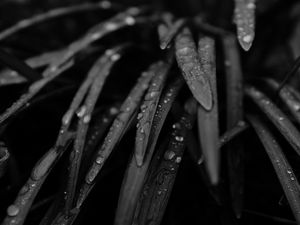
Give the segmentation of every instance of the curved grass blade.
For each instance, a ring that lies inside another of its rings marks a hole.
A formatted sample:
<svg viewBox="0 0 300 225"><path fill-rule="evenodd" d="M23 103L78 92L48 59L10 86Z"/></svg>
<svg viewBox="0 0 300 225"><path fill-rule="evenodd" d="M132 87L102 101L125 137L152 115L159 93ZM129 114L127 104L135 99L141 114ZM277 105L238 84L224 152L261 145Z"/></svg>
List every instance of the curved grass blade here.
<svg viewBox="0 0 300 225"><path fill-rule="evenodd" d="M223 147L225 144L229 144L230 140L231 141L247 129L249 128L249 124L244 121L239 121L235 126L228 130L222 135L221 134L219 148Z"/></svg>
<svg viewBox="0 0 300 225"><path fill-rule="evenodd" d="M45 53L27 59L25 62L27 65L33 68L37 68L43 66L45 66L53 62L60 55L61 55L63 50L59 49L61 50L57 50L50 52ZM9 69L5 69L0 72L0 84L1 86L6 85L20 83L25 82L27 79L20 74L13 70Z"/></svg>
<svg viewBox="0 0 300 225"><path fill-rule="evenodd" d="M204 108L200 106L198 108L198 122L199 138L203 154L206 167L210 180L213 185L217 184L219 180L219 166L220 162L219 145L218 146L219 138L218 108L217 89L216 71L215 52L215 45L213 39L207 37L203 37L199 39L198 48L198 52L200 61L201 69L203 76L207 77L211 87L213 100L214 103L210 111L208 111Z"/></svg>
<svg viewBox="0 0 300 225"><path fill-rule="evenodd" d="M289 203L298 225L300 222L300 187L296 177L289 163L283 153L280 147L275 138L264 123L263 121L255 117L249 116L249 120L251 123L262 143L272 163L279 180Z"/></svg>
<svg viewBox="0 0 300 225"><path fill-rule="evenodd" d="M17 196L13 204L7 208L7 215L2 224L3 225L19 225L23 224L25 219L36 196L45 180L53 167L58 160L67 148L73 139L74 134L70 133L64 133L64 138L60 143L56 143L56 145L46 153L34 167L31 174L30 178L27 180L26 184L22 187Z"/></svg>
<svg viewBox="0 0 300 225"><path fill-rule="evenodd" d="M254 87L250 86L245 89L245 91L246 95L254 101L254 102L267 116L277 128L280 132L290 144L296 152L299 156L300 154L300 134L296 127L292 124L285 114L271 102L271 100L260 91Z"/></svg>
<svg viewBox="0 0 300 225"><path fill-rule="evenodd" d="M186 137L188 133L187 131L192 129L194 123L196 111L196 101L190 101L185 107L191 112L186 112L180 119L179 121L173 125L170 140L167 149L163 148L155 154L151 163L149 171L149 175L144 185L136 210L133 224L143 225L146 224L159 225L163 217L169 198L171 194L177 173L185 148Z"/></svg>
<svg viewBox="0 0 300 225"><path fill-rule="evenodd" d="M243 120L243 79L240 58L237 43L235 37L232 35L227 35L222 38L222 42L225 61L226 87L227 123L227 130L229 130L236 126L238 122ZM227 152L227 156L228 174L232 204L233 209L237 218L240 218L242 211L243 206L244 180L244 153L243 146L241 141L236 141L228 145Z"/></svg>
<svg viewBox="0 0 300 225"><path fill-rule="evenodd" d="M134 156L132 156L124 177L122 186L119 197L118 207L116 212L115 221L115 225L127 225L131 224L134 214L135 209L143 183L151 161L159 134L169 111L184 81L180 79L176 80L169 85L163 93L160 99L158 104L157 111L155 114L149 136L149 140L143 165L138 167Z"/></svg>
<svg viewBox="0 0 300 225"><path fill-rule="evenodd" d="M176 36L175 41L176 57L178 64L187 83L192 93L196 99L201 105L204 109L208 111L212 109L213 105L213 97L211 85L208 76L201 71L201 67L199 61L199 57L197 53L196 46L193 39L191 32L188 28L183 28L183 30Z"/></svg>
<svg viewBox="0 0 300 225"><path fill-rule="evenodd" d="M136 136L135 143L135 150L134 154L138 166L142 166L146 152L147 147L149 140L149 136L155 114L159 101L168 73L170 67L171 66L161 61L158 66L157 72L151 83L143 100L143 102L140 108L140 111L137 118L138 119Z"/></svg>
<svg viewBox="0 0 300 225"><path fill-rule="evenodd" d="M30 18L22 20L13 26L7 29L6 29L0 33L0 41L1 41L18 32L25 29L40 23L45 22L52 19L68 15L75 13L94 10L105 9L117 8L118 6L108 1L101 1L97 3L83 3L83 4L64 7L53 9L47 12L37 15L34 16Z"/></svg>
<svg viewBox="0 0 300 225"><path fill-rule="evenodd" d="M186 23L186 19L179 19L174 22L175 23L167 24L161 24L158 26L160 43L160 48L164 50L165 49L169 46L171 42L180 31Z"/></svg>
<svg viewBox="0 0 300 225"><path fill-rule="evenodd" d="M116 145L120 140L123 134L124 134L129 122L137 109L144 93L148 87L150 82L154 75L158 65L156 62L155 64L151 65L147 71L143 73L141 77L138 80L136 84L130 92L120 109L120 113L118 114L108 132L100 149L97 151L96 156L91 167L89 169L86 175L84 184L81 186L79 195L76 202L76 208L79 209L93 187L94 186L96 177L99 173L103 165Z"/></svg>
<svg viewBox="0 0 300 225"><path fill-rule="evenodd" d="M79 118L77 128L76 137L74 143L73 150L70 157L69 176L66 193L66 198L65 213L68 214L73 206L73 202L78 178L79 170L81 163L82 156L90 120L91 120L91 116L98 98L102 90L104 84L107 77L110 73L112 67L115 63L120 57L120 53L124 50L124 46L119 46L115 48L107 50L104 56L102 57L95 63L90 72L94 78L95 76L94 81L91 85L90 90L86 98L84 103L79 110L77 114Z"/></svg>
<svg viewBox="0 0 300 225"><path fill-rule="evenodd" d="M278 92L279 96L280 97L282 101L286 106L294 117L299 124L300 122L300 98L299 100L290 89L291 89L291 87L287 85L282 86L276 81L272 79L268 79L267 82L276 92ZM280 88L279 92L278 90Z"/></svg>
<svg viewBox="0 0 300 225"><path fill-rule="evenodd" d="M100 39L106 35L113 32L121 29L125 27L136 25L136 24L145 22L145 18L134 18L139 15L144 11L141 8L131 7L124 11L107 20L96 25L89 29L83 37L78 40L71 43L65 50L62 55L58 58L51 64L49 66L44 73L47 74L58 67L63 64L67 61L77 53L88 46L92 43Z"/></svg>
<svg viewBox="0 0 300 225"><path fill-rule="evenodd" d="M73 61L71 59L74 55L80 51L85 48L94 41L98 40L107 34L127 26L132 26L140 21L144 22L144 19L137 20L133 17L138 15L143 11L135 7L132 7L108 20L97 25L90 29L84 37L70 44L55 61L51 63L43 73L44 78L32 84L29 89L28 93L25 94L3 113L0 117L0 124L4 122L8 118L12 115L25 104L34 96L47 84L55 78L65 70L71 66Z"/></svg>
<svg viewBox="0 0 300 225"><path fill-rule="evenodd" d="M14 56L10 54L9 54L4 51L0 49L0 62L1 62L13 70L17 71L17 72L30 81L35 81L39 80L41 76L40 77L39 73L32 69L32 68L22 61L18 59Z"/></svg>
<svg viewBox="0 0 300 225"><path fill-rule="evenodd" d="M255 33L255 10L256 6L255 4L255 0L235 0L234 19L235 24L236 22L237 28L237 36L240 44L245 51L248 51L250 48L254 39Z"/></svg>

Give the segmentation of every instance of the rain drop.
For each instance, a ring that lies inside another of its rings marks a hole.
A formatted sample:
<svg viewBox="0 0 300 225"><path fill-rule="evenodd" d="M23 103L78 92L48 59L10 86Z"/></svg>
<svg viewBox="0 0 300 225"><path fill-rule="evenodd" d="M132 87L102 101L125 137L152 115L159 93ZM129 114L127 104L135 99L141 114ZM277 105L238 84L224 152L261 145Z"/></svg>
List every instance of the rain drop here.
<svg viewBox="0 0 300 225"><path fill-rule="evenodd" d="M175 139L176 141L181 142L185 139L181 136L176 136Z"/></svg>
<svg viewBox="0 0 300 225"><path fill-rule="evenodd" d="M167 160L172 160L174 158L175 154L173 151L166 151L164 155L164 158Z"/></svg>
<svg viewBox="0 0 300 225"><path fill-rule="evenodd" d="M84 116L84 115L86 111L86 106L82 106L76 113L76 114L79 118L83 116Z"/></svg>
<svg viewBox="0 0 300 225"><path fill-rule="evenodd" d="M11 205L7 208L7 212L8 216L12 216L10 217L15 216L19 213L19 208L15 205Z"/></svg>
<svg viewBox="0 0 300 225"><path fill-rule="evenodd" d="M83 119L84 124L85 123L89 123L91 119L91 116L89 115L85 115Z"/></svg>

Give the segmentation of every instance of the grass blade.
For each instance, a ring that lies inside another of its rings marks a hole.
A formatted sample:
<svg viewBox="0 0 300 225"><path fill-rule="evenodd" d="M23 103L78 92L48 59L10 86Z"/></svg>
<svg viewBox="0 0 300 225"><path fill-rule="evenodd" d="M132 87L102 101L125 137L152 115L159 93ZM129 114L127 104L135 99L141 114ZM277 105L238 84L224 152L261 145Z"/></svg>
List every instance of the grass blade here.
<svg viewBox="0 0 300 225"><path fill-rule="evenodd" d="M135 157L138 166L142 166L146 152L146 150L149 140L149 136L157 106L167 77L170 66L166 63L160 62L158 66L158 70L150 85L148 90L143 100L143 102L140 108L140 111L137 118L138 119L136 136L135 143Z"/></svg>
<svg viewBox="0 0 300 225"><path fill-rule="evenodd" d="M272 103L271 100L260 91L254 87L250 86L245 89L245 91L246 95L254 101L254 102L267 116L277 128L280 132L291 145L298 155L300 155L300 133L283 112Z"/></svg>
<svg viewBox="0 0 300 225"><path fill-rule="evenodd" d="M225 61L226 87L227 123L227 130L231 129L243 120L243 79L240 58L237 43L235 37L232 35L227 35L222 38L223 49ZM244 166L244 152L242 144L240 141L235 141L237 142L230 143L227 149L227 156L228 174L232 204L232 206L237 218L241 216L243 206Z"/></svg>
<svg viewBox="0 0 300 225"><path fill-rule="evenodd" d="M255 130L261 141L272 163L277 175L286 196L291 208L298 225L300 222L300 189L299 184L295 175L289 163L283 153L280 147L275 138L264 123L256 117L248 117L251 124Z"/></svg>
<svg viewBox="0 0 300 225"><path fill-rule="evenodd" d="M294 117L299 124L300 122L300 99L296 98L298 97L294 95L294 92L297 90L291 91L292 87L285 85L281 87L281 85L276 81L272 79L268 79L267 82L274 90L274 91L278 93L282 101ZM280 91L279 89L280 87Z"/></svg>
<svg viewBox="0 0 300 225"><path fill-rule="evenodd" d="M255 33L255 10L256 6L255 4L255 0L235 0L234 21L236 23L237 27L237 36L240 44L245 51L248 51L250 48L254 39Z"/></svg>
<svg viewBox="0 0 300 225"><path fill-rule="evenodd" d="M177 36L175 39L176 58L179 66L186 81L192 93L196 99L202 106L207 111L211 110L213 106L213 98L212 89L207 74L203 74L200 67L199 58L193 38L191 33L188 28L184 28Z"/></svg>
<svg viewBox="0 0 300 225"><path fill-rule="evenodd" d="M13 70L17 71L17 72L30 81L36 81L40 79L40 74L34 70L32 68L22 61L18 59L14 56L10 54L9 54L4 51L0 49L0 61L7 66Z"/></svg>
<svg viewBox="0 0 300 225"><path fill-rule="evenodd" d="M219 141L218 105L217 92L216 67L215 62L215 45L213 39L206 37L204 37L199 39L198 49L201 67L202 72L203 76L207 77L211 87L213 100L212 110L208 111L200 105L198 108L198 126L200 143L204 158L207 171L209 175L211 183L215 186L219 180L219 166L220 162L219 147L218 143Z"/></svg>
<svg viewBox="0 0 300 225"><path fill-rule="evenodd" d="M79 169L81 164L82 156L90 120L91 120L91 116L98 98L101 92L106 79L109 74L112 67L115 63L120 57L120 52L125 49L121 46L115 47L117 48L107 50L104 56L102 57L95 63L90 72L95 78L90 88L90 90L86 98L84 103L81 107L77 115L79 119L77 127L76 137L74 143L73 150L70 157L69 176L66 193L66 198L65 213L68 215L70 211L73 206L73 202L75 194L75 190L77 186L77 182L79 173Z"/></svg>
<svg viewBox="0 0 300 225"><path fill-rule="evenodd" d="M153 155L158 137L165 120L170 109L182 85L182 80L178 80L171 83L166 89L163 93L160 100L158 104L157 111L155 114L149 136L149 144L147 148L144 162L142 166L138 166L136 162L134 155L129 164L123 180L123 182L119 197L118 207L116 212L115 221L115 225L127 225L132 223L133 218L135 209L144 180L149 167L149 165Z"/></svg>
<svg viewBox="0 0 300 225"><path fill-rule="evenodd" d="M106 160L109 156L116 145L120 140L126 129L128 124L138 107L144 93L148 87L150 82L154 75L154 73L157 69L157 62L149 67L148 71L144 72L135 85L120 108L120 112L117 116L109 130L100 149L97 151L96 156L92 165L89 169L86 175L84 184L80 187L80 193L77 199L76 208L80 209L81 206L91 190L95 184L95 180Z"/></svg>
<svg viewBox="0 0 300 225"><path fill-rule="evenodd" d="M32 17L27 19L24 19L19 22L13 26L7 29L6 29L0 33L0 41L2 41L12 35L20 31L40 23L45 22L52 19L68 15L75 13L94 10L116 8L117 6L108 1L100 1L102 2L94 3L85 3L78 5L64 7L53 9L49 11Z"/></svg>
<svg viewBox="0 0 300 225"><path fill-rule="evenodd" d="M144 185L142 193L136 210L133 224L137 224L141 225L150 223L154 225L159 225L163 217L175 180L177 173L185 148L185 141L188 133L187 131L192 129L195 118L196 110L196 101L192 101L187 103L185 107L190 110L181 117L179 121L172 126L173 127L170 140L167 149L163 148L155 154L151 163L150 168L149 175Z"/></svg>

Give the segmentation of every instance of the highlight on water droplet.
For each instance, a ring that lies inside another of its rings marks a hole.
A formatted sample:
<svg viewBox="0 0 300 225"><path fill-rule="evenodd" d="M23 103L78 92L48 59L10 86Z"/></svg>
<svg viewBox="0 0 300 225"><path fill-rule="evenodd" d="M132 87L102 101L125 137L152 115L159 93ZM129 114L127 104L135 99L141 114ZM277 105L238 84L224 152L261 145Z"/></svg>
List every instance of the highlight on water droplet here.
<svg viewBox="0 0 300 225"><path fill-rule="evenodd" d="M10 205L7 209L7 215L12 217L18 215L20 208L19 210L19 206L18 208L17 206L13 204L14 205Z"/></svg>

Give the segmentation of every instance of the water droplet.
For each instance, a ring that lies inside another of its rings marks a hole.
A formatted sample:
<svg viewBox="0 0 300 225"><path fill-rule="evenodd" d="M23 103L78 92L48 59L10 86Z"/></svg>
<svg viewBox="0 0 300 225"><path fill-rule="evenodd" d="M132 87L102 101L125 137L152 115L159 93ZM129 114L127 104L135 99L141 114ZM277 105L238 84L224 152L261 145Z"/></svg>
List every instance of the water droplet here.
<svg viewBox="0 0 300 225"><path fill-rule="evenodd" d="M67 111L63 117L62 119L62 123L65 125L69 124L72 118L73 114L73 112L71 111Z"/></svg>
<svg viewBox="0 0 300 225"><path fill-rule="evenodd" d="M111 8L111 2L107 1L102 1L99 3L102 8L106 9Z"/></svg>
<svg viewBox="0 0 300 225"><path fill-rule="evenodd" d="M97 33L92 34L90 38L94 40L96 40L101 37L101 33L97 32Z"/></svg>
<svg viewBox="0 0 300 225"><path fill-rule="evenodd" d="M104 157L100 155L98 157L97 155L96 162L98 164L102 164L104 161Z"/></svg>
<svg viewBox="0 0 300 225"><path fill-rule="evenodd" d="M175 161L176 163L180 163L182 159L181 157L177 157Z"/></svg>
<svg viewBox="0 0 300 225"><path fill-rule="evenodd" d="M157 195L161 195L162 193L162 191L160 189L157 193L159 194Z"/></svg>
<svg viewBox="0 0 300 225"><path fill-rule="evenodd" d="M133 17L129 16L125 18L125 23L128 25L134 25L135 23L135 19Z"/></svg>
<svg viewBox="0 0 300 225"><path fill-rule="evenodd" d="M255 9L255 7L256 7L254 2L251 2L247 4L247 8L250 9Z"/></svg>
<svg viewBox="0 0 300 225"><path fill-rule="evenodd" d="M21 189L19 193L20 195L24 195L27 191L28 193L29 188L27 184L25 185L21 188Z"/></svg>
<svg viewBox="0 0 300 225"><path fill-rule="evenodd" d="M113 106L110 110L110 114L112 115L116 115L118 113L118 109L114 107Z"/></svg>
<svg viewBox="0 0 300 225"><path fill-rule="evenodd" d="M142 112L141 114L140 112L137 116L137 119L140 120L143 116Z"/></svg>
<svg viewBox="0 0 300 225"><path fill-rule="evenodd" d="M80 117L84 116L84 115L86 111L86 106L83 105L76 113L77 116Z"/></svg>
<svg viewBox="0 0 300 225"><path fill-rule="evenodd" d="M88 113L88 115L85 115L83 119L84 124L85 123L89 123L91 119L91 117Z"/></svg>
<svg viewBox="0 0 300 225"><path fill-rule="evenodd" d="M283 121L285 119L282 117L277 118L280 120L278 121Z"/></svg>
<svg viewBox="0 0 300 225"><path fill-rule="evenodd" d="M15 216L19 213L19 208L15 205L11 205L7 208L7 212L8 216L12 216L10 217Z"/></svg>
<svg viewBox="0 0 300 225"><path fill-rule="evenodd" d="M248 34L247 36L246 34L243 38L243 41L247 43L250 43L252 41L253 37L252 35Z"/></svg>
<svg viewBox="0 0 300 225"><path fill-rule="evenodd" d="M173 151L166 151L164 155L164 158L167 160L172 160L174 158L175 154Z"/></svg>
<svg viewBox="0 0 300 225"><path fill-rule="evenodd" d="M115 54L111 56L111 60L114 61L118 61L116 60L120 59L120 54Z"/></svg>
<svg viewBox="0 0 300 225"><path fill-rule="evenodd" d="M110 22L106 24L106 29L110 31L112 31L116 29L117 29L117 24Z"/></svg>
<svg viewBox="0 0 300 225"><path fill-rule="evenodd" d="M292 182L294 180L296 179L293 177L291 177Z"/></svg>
<svg viewBox="0 0 300 225"><path fill-rule="evenodd" d="M291 174L293 173L289 170L287 170L288 175L289 174Z"/></svg>
<svg viewBox="0 0 300 225"><path fill-rule="evenodd" d="M172 125L172 128L175 129L180 129L181 128L181 124L180 123L176 123Z"/></svg>
<svg viewBox="0 0 300 225"><path fill-rule="evenodd" d="M179 142L181 142L185 139L181 136L175 136L175 140Z"/></svg>

